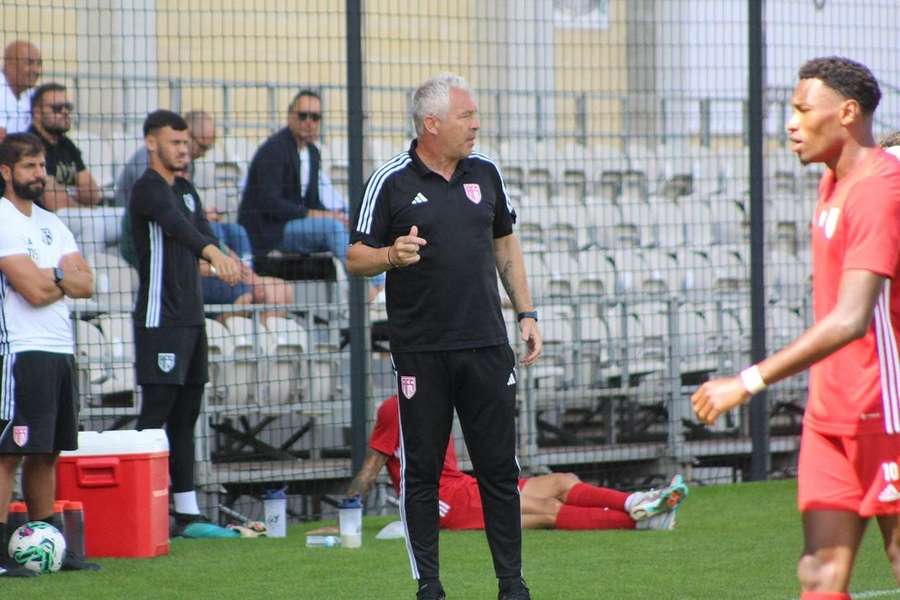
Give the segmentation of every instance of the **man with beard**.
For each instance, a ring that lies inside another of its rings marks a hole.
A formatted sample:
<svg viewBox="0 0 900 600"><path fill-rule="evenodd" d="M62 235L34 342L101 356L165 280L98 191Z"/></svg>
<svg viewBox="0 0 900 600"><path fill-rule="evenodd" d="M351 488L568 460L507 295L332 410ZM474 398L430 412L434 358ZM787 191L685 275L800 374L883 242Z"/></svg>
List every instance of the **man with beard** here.
<svg viewBox="0 0 900 600"><path fill-rule="evenodd" d="M30 572L16 567L6 554L10 532L5 526L16 470L23 463L22 485L30 521L46 521L61 530L63 525L54 517L53 504L55 497L55 462L60 451L77 449L78 409L72 327L64 298L89 298L93 292L93 273L79 252L73 236L57 217L36 204L44 192L46 176L43 147L39 139L28 133L8 134L0 145L0 173L6 185L5 195L0 201L0 382L0 531L0 576L25 576ZM85 563L77 557L66 556L63 569L97 569L96 565Z"/></svg>
<svg viewBox="0 0 900 600"><path fill-rule="evenodd" d="M88 254L105 251L106 245L118 240L123 208L97 206L102 198L100 188L83 161L81 151L66 134L71 128L71 116L74 112L74 105L68 96L65 86L51 81L34 89L31 104L32 124L28 131L36 135L44 144L46 161L47 185L42 201L44 207L57 213L72 232L79 244Z"/></svg>
<svg viewBox="0 0 900 600"><path fill-rule="evenodd" d="M143 399L136 429L160 428L165 424L169 445L169 468L175 520L173 534L189 537L219 537L223 532L200 513L194 483L194 426L199 414L204 386L208 379L208 353L198 259L202 258L210 264L210 271L227 284L232 286L241 278L238 262L222 253L208 223L197 191L189 181L176 175L187 167L189 160L188 124L179 114L166 110L157 110L147 116L143 127L150 166L135 184L130 200L131 229L140 279L137 302L133 313L138 383L142 386Z"/></svg>
<svg viewBox="0 0 900 600"><path fill-rule="evenodd" d="M40 138L45 146L46 169L48 176L47 184L42 201L46 208L55 211L66 207L91 206L98 204L102 198L99 187L82 159L82 153L66 134L71 129L71 117L75 107L68 97L66 87L58 83L50 82L37 87L32 95L31 104L32 123L28 130Z"/></svg>

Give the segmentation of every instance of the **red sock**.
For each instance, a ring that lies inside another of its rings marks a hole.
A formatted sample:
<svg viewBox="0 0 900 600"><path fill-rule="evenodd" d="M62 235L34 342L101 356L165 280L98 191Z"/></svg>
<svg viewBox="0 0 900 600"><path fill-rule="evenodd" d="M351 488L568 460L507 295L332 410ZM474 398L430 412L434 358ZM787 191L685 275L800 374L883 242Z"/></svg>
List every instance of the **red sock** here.
<svg viewBox="0 0 900 600"><path fill-rule="evenodd" d="M851 600L850 593L805 591L801 595L800 600Z"/></svg>
<svg viewBox="0 0 900 600"><path fill-rule="evenodd" d="M556 528L566 530L631 529L633 529L636 523L626 512L603 508L562 505L556 519Z"/></svg>
<svg viewBox="0 0 900 600"><path fill-rule="evenodd" d="M608 488L594 486L579 482L570 489L564 503L571 506L588 507L603 507L621 511L625 511L625 501L630 494Z"/></svg>

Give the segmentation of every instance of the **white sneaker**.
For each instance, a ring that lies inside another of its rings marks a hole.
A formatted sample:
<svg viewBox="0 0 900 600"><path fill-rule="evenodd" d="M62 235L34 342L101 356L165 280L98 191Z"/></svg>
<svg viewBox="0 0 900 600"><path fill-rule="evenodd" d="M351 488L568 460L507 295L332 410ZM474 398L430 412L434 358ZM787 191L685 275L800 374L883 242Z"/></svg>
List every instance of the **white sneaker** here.
<svg viewBox="0 0 900 600"><path fill-rule="evenodd" d="M653 490L642 492L635 492L626 503L626 508L632 518L637 522L657 515L664 514L677 509L688 495L688 488L680 474L676 474L667 486L659 490Z"/></svg>
<svg viewBox="0 0 900 600"><path fill-rule="evenodd" d="M670 530L674 529L676 522L676 517L677 509L673 509L669 511L657 514L636 522L635 529L646 530Z"/></svg>

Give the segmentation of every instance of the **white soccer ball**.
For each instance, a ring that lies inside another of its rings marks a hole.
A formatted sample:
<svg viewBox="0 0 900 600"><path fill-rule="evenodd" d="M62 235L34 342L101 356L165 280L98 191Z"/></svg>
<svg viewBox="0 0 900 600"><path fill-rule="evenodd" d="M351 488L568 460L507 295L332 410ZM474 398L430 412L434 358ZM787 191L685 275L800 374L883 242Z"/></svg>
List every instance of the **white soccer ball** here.
<svg viewBox="0 0 900 600"><path fill-rule="evenodd" d="M16 529L11 536L8 547L9 556L19 564L30 570L40 573L54 572L59 571L66 552L66 545L65 538L59 530L50 524L40 521L33 521L24 524Z"/></svg>

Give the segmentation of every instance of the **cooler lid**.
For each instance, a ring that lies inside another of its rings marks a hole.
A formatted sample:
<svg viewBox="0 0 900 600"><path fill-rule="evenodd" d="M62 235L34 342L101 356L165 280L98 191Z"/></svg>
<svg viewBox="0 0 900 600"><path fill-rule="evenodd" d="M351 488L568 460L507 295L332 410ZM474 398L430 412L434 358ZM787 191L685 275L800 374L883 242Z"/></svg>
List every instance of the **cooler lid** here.
<svg viewBox="0 0 900 600"><path fill-rule="evenodd" d="M78 433L78 450L61 452L61 456L119 455L128 454L138 454L168 451L168 442L164 429L147 429L142 431L130 430L113 430L100 432L92 431L83 431Z"/></svg>

